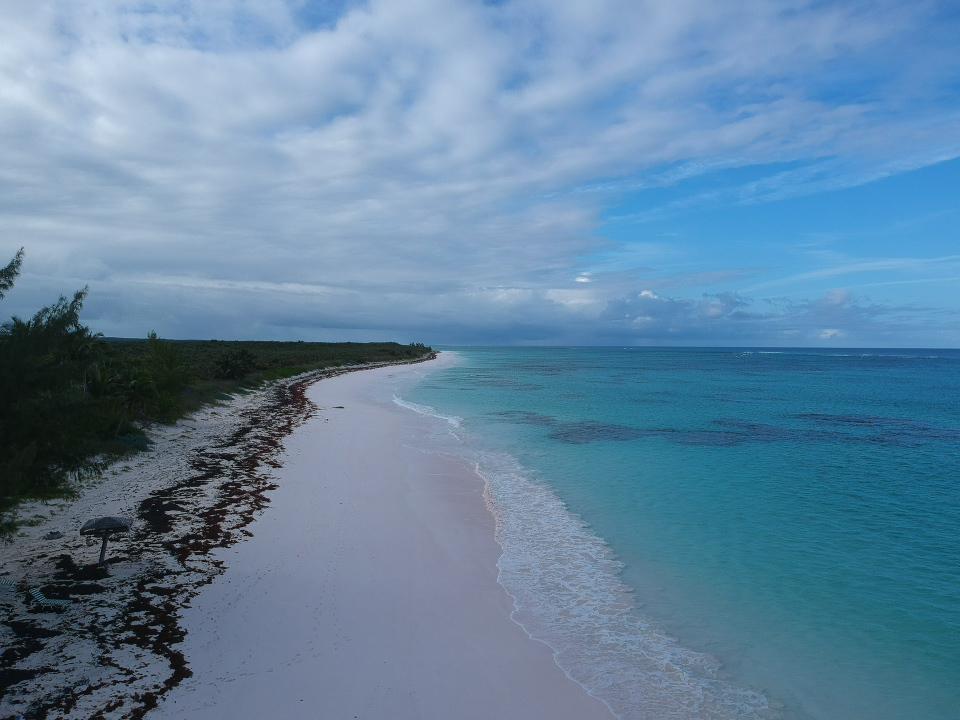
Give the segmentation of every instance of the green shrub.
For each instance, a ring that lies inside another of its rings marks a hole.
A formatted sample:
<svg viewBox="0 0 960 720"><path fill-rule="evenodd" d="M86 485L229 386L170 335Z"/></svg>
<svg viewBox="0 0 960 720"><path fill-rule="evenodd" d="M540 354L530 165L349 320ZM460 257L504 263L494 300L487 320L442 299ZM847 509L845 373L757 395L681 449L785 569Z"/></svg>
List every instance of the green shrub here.
<svg viewBox="0 0 960 720"><path fill-rule="evenodd" d="M391 360L416 359L433 351L423 344L212 341L163 341L152 331L145 340L104 339L79 322L87 289L41 309L29 321L15 317L0 326L0 539L15 529L14 512L19 501L69 495L72 480L102 471L103 458L142 450L148 442L140 426L147 421L172 422L203 403L214 401L246 384L287 376L311 369ZM22 248L0 272L0 301L13 287L23 260Z"/></svg>

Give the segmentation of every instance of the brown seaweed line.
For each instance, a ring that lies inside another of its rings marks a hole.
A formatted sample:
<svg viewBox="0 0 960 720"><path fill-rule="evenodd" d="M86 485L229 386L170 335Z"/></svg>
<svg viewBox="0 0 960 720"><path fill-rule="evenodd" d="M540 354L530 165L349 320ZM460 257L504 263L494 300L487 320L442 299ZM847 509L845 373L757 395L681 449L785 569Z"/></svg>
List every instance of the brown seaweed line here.
<svg viewBox="0 0 960 720"><path fill-rule="evenodd" d="M277 487L259 468L279 468L283 438L317 413L317 406L305 395L307 387L317 381L358 370L395 364L411 364L406 362L317 371L296 382L274 386L271 400L241 413L244 423L221 442L211 447L194 450L189 463L195 474L185 480L152 493L138 505L139 528L133 535L129 559L134 560L159 547L177 560L181 570L172 572L157 569L139 579L122 612L118 626L106 633L93 621L84 628L102 649L101 663L112 667L122 676L79 688L70 688L37 701L21 714L28 720L48 717L51 712L69 713L83 697L102 689L125 684L138 674L111 661L106 647L130 644L166 659L171 673L154 689L133 695L134 704L123 716L138 719L157 706L161 697L193 674L184 655L177 647L187 634L180 624L180 612L199 591L226 570L223 562L210 556L213 550L229 547L252 534L245 529L269 503L267 492ZM217 501L200 513L201 525L198 533L193 529L170 538L192 498L216 481ZM61 579L84 580L90 569L74 567L69 556L60 557ZM33 632L23 627L24 651L16 653L16 661L43 647L35 635L42 630L33 625ZM124 706L125 697L116 697L90 716L95 719ZM30 676L46 674L56 668L38 668ZM51 584L50 595L62 594L63 589ZM13 662L1 662L0 666L9 669ZM59 632L41 631L55 637ZM413 362L433 359L433 355ZM71 593L79 589L75 581Z"/></svg>

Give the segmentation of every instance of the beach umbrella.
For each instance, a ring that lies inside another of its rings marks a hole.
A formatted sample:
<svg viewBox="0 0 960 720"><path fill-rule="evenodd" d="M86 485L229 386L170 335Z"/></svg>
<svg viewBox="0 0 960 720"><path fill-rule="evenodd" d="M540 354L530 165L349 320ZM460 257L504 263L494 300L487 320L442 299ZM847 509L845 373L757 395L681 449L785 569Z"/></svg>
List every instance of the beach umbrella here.
<svg viewBox="0 0 960 720"><path fill-rule="evenodd" d="M102 544L98 564L103 566L108 538L115 534L129 531L133 523L131 519L115 516L106 516L89 520L83 524L80 530L80 535L91 535L102 539Z"/></svg>

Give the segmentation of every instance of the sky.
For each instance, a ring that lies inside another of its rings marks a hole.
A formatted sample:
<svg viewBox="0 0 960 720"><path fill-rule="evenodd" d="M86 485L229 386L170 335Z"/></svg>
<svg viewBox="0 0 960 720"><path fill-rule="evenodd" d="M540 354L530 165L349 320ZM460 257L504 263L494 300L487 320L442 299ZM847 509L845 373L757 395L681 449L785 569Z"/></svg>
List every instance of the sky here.
<svg viewBox="0 0 960 720"><path fill-rule="evenodd" d="M425 341L432 344L693 345L868 347L960 347L960 7L956 2L636 0L306 2L297 0L5 1L0 7L0 264L23 246L27 252L18 286L0 303L0 317L27 316L59 295L90 287L82 319L106 336L183 338Z"/></svg>

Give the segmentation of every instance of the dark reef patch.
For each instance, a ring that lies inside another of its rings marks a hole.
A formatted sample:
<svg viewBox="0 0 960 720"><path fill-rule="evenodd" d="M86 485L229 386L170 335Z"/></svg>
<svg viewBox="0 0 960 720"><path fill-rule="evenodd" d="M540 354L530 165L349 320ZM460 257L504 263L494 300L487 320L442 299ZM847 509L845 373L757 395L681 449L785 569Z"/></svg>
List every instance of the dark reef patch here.
<svg viewBox="0 0 960 720"><path fill-rule="evenodd" d="M929 442L960 442L960 430L938 428L918 423L893 419L855 416L829 416L806 414L791 417L824 425L820 427L779 425L732 418L715 419L705 427L693 428L671 427L641 427L591 420L564 422L546 414L524 410L507 410L487 413L492 420L550 429L549 437L557 441L575 444L609 441L619 442L655 438L682 445L708 447L732 447L752 443L855 443L910 447Z"/></svg>
<svg viewBox="0 0 960 720"><path fill-rule="evenodd" d="M731 447L753 442L776 442L796 439L796 434L781 428L751 423L733 424L732 421L715 421L713 425L718 425L722 429L686 429L660 428L650 432L657 436L678 444L694 446L715 447Z"/></svg>
<svg viewBox="0 0 960 720"><path fill-rule="evenodd" d="M628 426L592 421L582 421L560 424L550 434L551 438L563 442L575 444L582 444L601 441L614 441L618 442L634 440L650 436L657 433L654 431L644 430Z"/></svg>
<svg viewBox="0 0 960 720"><path fill-rule="evenodd" d="M542 385L510 378L493 376L491 377L481 377L473 378L469 383L474 387L495 388L519 391L535 391L543 389Z"/></svg>
<svg viewBox="0 0 960 720"><path fill-rule="evenodd" d="M530 411L510 410L512 411L502 411L491 413L492 416L501 421L544 427L552 426L557 423L556 419L550 416Z"/></svg>
<svg viewBox="0 0 960 720"><path fill-rule="evenodd" d="M549 434L551 438L565 442L580 444L598 441L628 441L649 438L658 438L682 445L712 447L730 447L753 442L779 442L806 439L805 434L795 430L765 424L729 419L714 420L709 428L698 429L672 428L642 428L591 421L556 424L554 431Z"/></svg>
<svg viewBox="0 0 960 720"><path fill-rule="evenodd" d="M562 365L558 363L529 361L520 361L506 364L507 368L521 372L527 372L550 376L559 375L577 371L583 369L575 365Z"/></svg>
<svg viewBox="0 0 960 720"><path fill-rule="evenodd" d="M849 442L859 442L889 446L914 447L931 442L960 443L960 429L939 427L903 418L866 415L818 413L811 412L791 415L792 419L804 421L826 429L819 431L823 434L829 434Z"/></svg>

